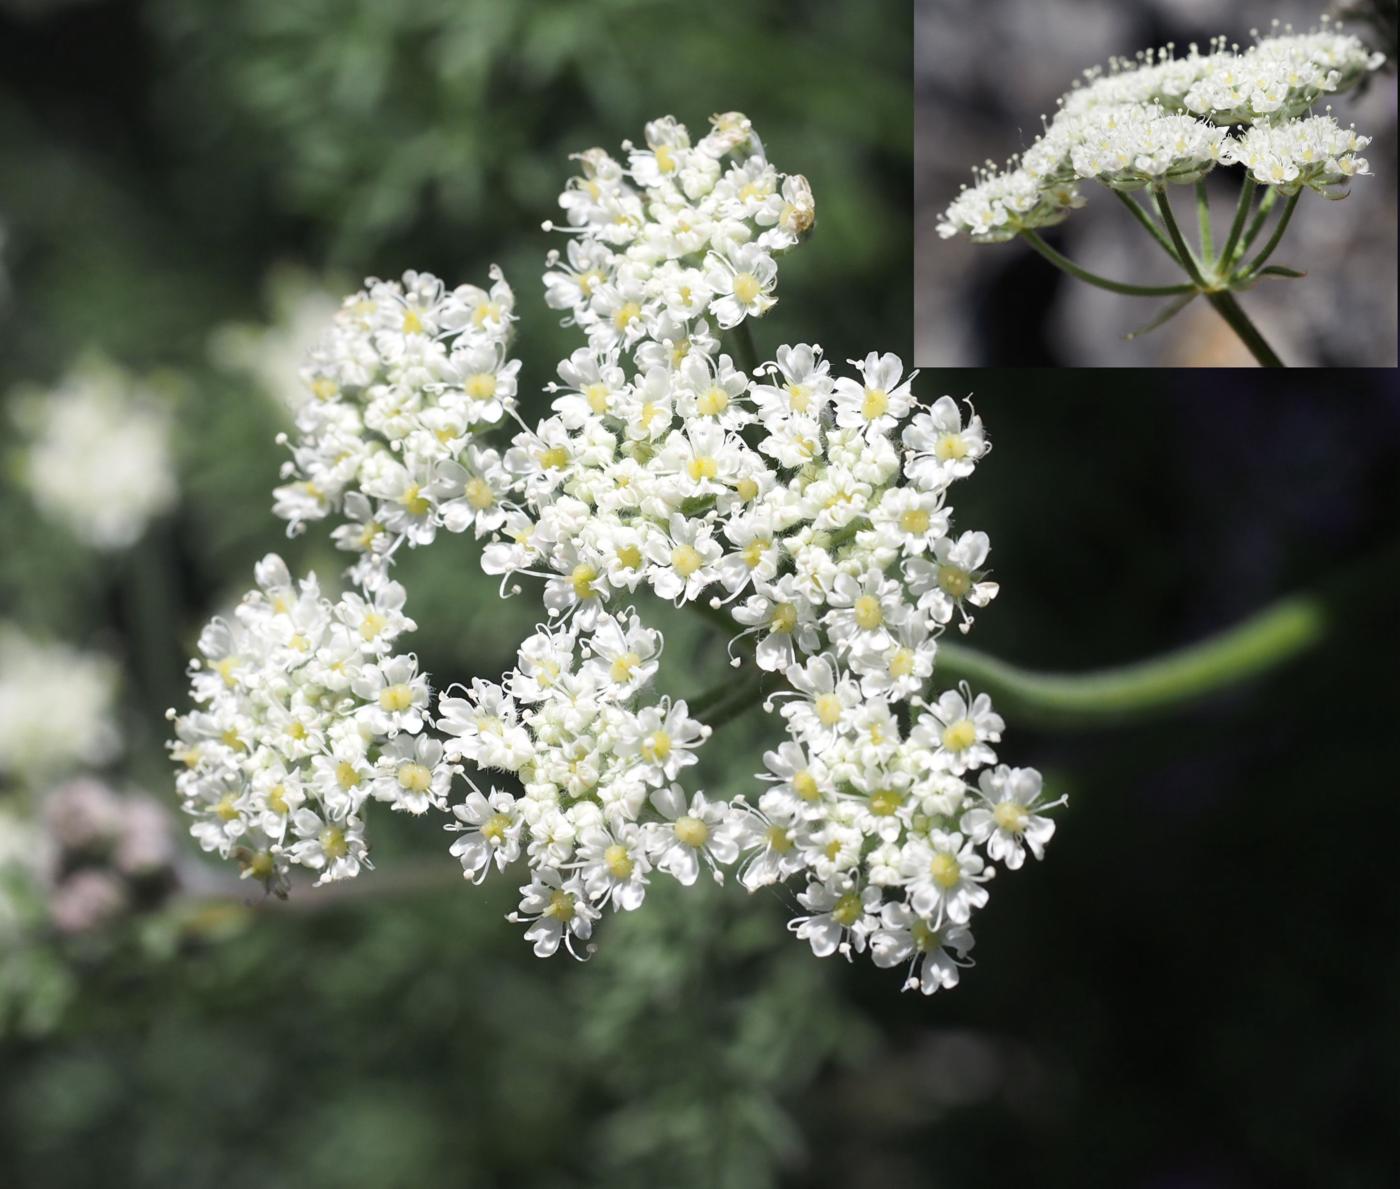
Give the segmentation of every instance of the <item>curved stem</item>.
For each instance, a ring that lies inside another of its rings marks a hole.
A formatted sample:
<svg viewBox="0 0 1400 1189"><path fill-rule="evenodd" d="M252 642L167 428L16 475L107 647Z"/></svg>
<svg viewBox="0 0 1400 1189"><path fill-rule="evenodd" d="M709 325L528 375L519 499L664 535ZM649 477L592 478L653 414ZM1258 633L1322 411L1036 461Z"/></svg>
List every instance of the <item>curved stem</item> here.
<svg viewBox="0 0 1400 1189"><path fill-rule="evenodd" d="M1205 180L1201 178L1196 181L1195 190L1201 258L1206 268L1211 267L1214 256L1213 237L1210 219L1209 206Z"/></svg>
<svg viewBox="0 0 1400 1189"><path fill-rule="evenodd" d="M1114 188L1111 192L1123 203L1138 222L1142 225L1175 263L1182 264L1176 252L1168 239L1144 207L1130 195Z"/></svg>
<svg viewBox="0 0 1400 1189"><path fill-rule="evenodd" d="M1051 247L1032 230L1023 230L1021 234L1033 248L1053 264L1075 278L1110 291L1133 296L1169 296L1193 291L1196 286L1184 284L1164 286L1141 286L1117 282L1101 277L1078 266Z"/></svg>
<svg viewBox="0 0 1400 1189"><path fill-rule="evenodd" d="M1236 275L1235 280L1241 282L1250 279L1257 274L1273 253L1285 232L1301 194L1301 189L1290 197L1276 226L1273 233L1262 250L1249 265L1244 268Z"/></svg>
<svg viewBox="0 0 1400 1189"><path fill-rule="evenodd" d="M975 682L979 692L990 692L997 704L1027 717L1083 725L1137 717L1187 704L1281 665L1322 641L1331 623L1325 600L1315 594L1285 599L1232 629L1162 657L1121 667L1071 674L1037 673L982 654L966 646L950 642L939 645L937 674Z"/></svg>
<svg viewBox="0 0 1400 1189"><path fill-rule="evenodd" d="M1223 275L1227 275L1231 267L1235 249L1238 243L1258 185L1252 177L1247 175L1241 189L1234 218L1225 244L1219 255L1220 266L1218 272Z"/></svg>
<svg viewBox="0 0 1400 1189"><path fill-rule="evenodd" d="M1242 341L1262 367L1285 367L1284 363L1272 349L1232 294L1227 291L1205 293L1207 299Z"/></svg>
<svg viewBox="0 0 1400 1189"><path fill-rule="evenodd" d="M1173 215L1165 187L1154 190L1154 197L1163 222L1181 260L1196 288L1203 290L1206 286L1195 259L1184 239Z"/></svg>

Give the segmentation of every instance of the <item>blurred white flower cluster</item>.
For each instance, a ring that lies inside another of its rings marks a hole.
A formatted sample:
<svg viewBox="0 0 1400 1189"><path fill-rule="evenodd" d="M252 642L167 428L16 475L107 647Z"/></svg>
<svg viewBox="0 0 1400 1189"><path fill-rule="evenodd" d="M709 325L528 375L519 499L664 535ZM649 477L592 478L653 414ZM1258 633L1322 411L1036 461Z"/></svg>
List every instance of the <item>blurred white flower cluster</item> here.
<svg viewBox="0 0 1400 1189"><path fill-rule="evenodd" d="M171 418L164 404L114 365L91 358L74 369L53 392L20 399L16 413L26 440L20 459L20 477L41 513L64 526L85 544L101 550L121 550L137 542L149 522L175 504L177 485L171 446Z"/></svg>
<svg viewBox="0 0 1400 1189"><path fill-rule="evenodd" d="M602 911L636 909L660 874L686 884L733 869L747 889L801 879L795 930L819 955L867 953L928 993L956 982L995 865L1016 869L1053 834L1037 772L997 764L1002 722L984 695L932 686L939 634L994 598L985 533L955 531L947 493L989 450L980 419L946 396L925 407L898 357L874 352L837 374L815 344L780 346L770 362L752 360L748 324L776 303L777 258L812 226L815 211L807 182L775 171L745 116L727 113L697 143L669 117L647 125L645 148L625 145L626 165L593 148L561 197L570 245L547 260L546 297L587 340L558 366L552 414L530 428L515 413L515 366L503 357L510 290L452 290L418 273L352 298L330 344L314 355L293 483L279 491L278 509L296 523L340 510L352 520L333 535L366 554L350 573L366 589L332 609L309 578L297 590L272 559L234 628L216 621L206 632L193 678L198 711L177 719L180 779L201 840L274 884L292 862L340 879L367 865L360 807L371 796L413 812L445 808L459 773L467 792L452 808L453 852L472 881L524 859L530 872L517 913L538 953L584 953ZM396 548L469 527L489 538L481 562L513 594L520 576L539 578L548 622L522 644L511 672L431 699L425 679L389 646L402 629L403 590L383 573ZM647 592L721 623L734 665L757 671L697 700L646 699L664 644L637 609ZM788 735L750 795L709 796L685 783L711 730L744 705L776 710ZM509 413L521 426L501 454L467 439Z"/></svg>
<svg viewBox="0 0 1400 1189"><path fill-rule="evenodd" d="M1024 231L1054 224L1084 202L1076 184L1091 179L1122 191L1196 181L1218 164L1245 163L1255 181L1293 195L1303 185L1331 197L1354 176L1368 172L1366 160L1356 155L1369 141L1324 114L1301 119L1322 97L1348 90L1384 62L1384 54L1369 52L1360 40L1324 20L1320 29L1300 34L1276 29L1244 50L1217 38L1203 54L1193 43L1185 57L1176 58L1171 47L1112 62L1107 73L1095 70L1059 101L1059 109L1040 137L1004 170L986 166L948 207L937 229L943 238L965 233L980 242L1002 242Z"/></svg>
<svg viewBox="0 0 1400 1189"><path fill-rule="evenodd" d="M31 787L82 766L100 766L118 752L119 738L112 716L117 677L115 666L105 657L33 638L14 625L0 622L0 779Z"/></svg>

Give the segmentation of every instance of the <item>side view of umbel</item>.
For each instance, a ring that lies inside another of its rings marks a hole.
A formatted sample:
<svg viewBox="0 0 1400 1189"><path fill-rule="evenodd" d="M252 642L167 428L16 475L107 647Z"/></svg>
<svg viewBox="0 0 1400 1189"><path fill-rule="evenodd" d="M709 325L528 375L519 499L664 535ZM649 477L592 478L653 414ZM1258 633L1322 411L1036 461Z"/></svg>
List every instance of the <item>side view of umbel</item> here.
<svg viewBox="0 0 1400 1189"><path fill-rule="evenodd" d="M1203 53L1194 43L1182 58L1170 47L1111 62L1107 72L1096 69L1058 101L1058 110L1036 141L1002 170L988 163L948 207L937 229L942 238L965 235L985 244L1020 238L1053 264L1082 281L1128 296L1171 297L1172 301L1137 334L1157 328L1198 296L1210 301L1262 366L1284 366L1234 296L1265 278L1298 279L1303 273L1270 263L1305 189L1330 199L1345 198L1351 178L1370 172L1361 153L1370 138L1339 124L1323 101L1355 86L1386 60L1324 18L1321 28L1301 35L1277 28L1244 50L1218 37ZM1085 201L1079 185L1092 180L1106 187L1185 275L1183 283L1142 285L1109 280L1072 262L1040 238L1039 229L1062 221ZM1204 177L1218 166L1239 166L1244 172L1236 209L1223 239L1212 229ZM1182 233L1168 196L1172 185L1194 186L1198 240L1194 248ZM1261 248L1253 250L1273 217L1273 225Z"/></svg>
<svg viewBox="0 0 1400 1189"><path fill-rule="evenodd" d="M934 685L939 634L992 600L986 535L955 531L947 494L989 451L980 418L946 397L920 405L898 357L873 353L838 372L814 344L782 346L765 362L755 356L748 324L774 307L779 259L812 228L815 204L805 178L776 171L746 117L731 112L696 142L670 117L647 124L645 145L584 152L563 196L565 251L548 254L545 295L581 338L548 387L553 413L532 427L518 413L512 291L496 269L486 289L412 272L350 296L302 373L309 389L275 507L294 533L320 522L352 560L349 591L334 598L269 556L233 617L210 622L191 668L193 710L173 717L179 789L199 843L282 895L296 866L316 872L318 883L355 877L371 866L367 826L373 801L409 815L443 814L462 873L475 884L496 873L525 873L517 912L536 953L587 955L600 916L641 907L652 880L734 876L749 890L795 880L801 910L789 927L820 956L866 954L927 993L956 984L994 873L1040 857L1054 830L1038 772L997 762L1003 722L984 695ZM546 617L501 680L435 690L399 641L415 628L389 567L397 550L468 532L484 542L479 559L507 597L535 588ZM663 655L662 633L644 620L643 588L720 626L740 675L684 701L648 694ZM727 720L762 707L786 735L747 791L721 799L689 786L698 751Z"/></svg>

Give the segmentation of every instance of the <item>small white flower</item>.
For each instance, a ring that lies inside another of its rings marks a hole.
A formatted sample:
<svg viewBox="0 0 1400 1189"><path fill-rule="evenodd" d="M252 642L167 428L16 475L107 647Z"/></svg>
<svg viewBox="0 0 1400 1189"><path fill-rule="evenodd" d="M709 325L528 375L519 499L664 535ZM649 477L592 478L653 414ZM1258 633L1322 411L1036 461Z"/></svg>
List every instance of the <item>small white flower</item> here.
<svg viewBox="0 0 1400 1189"><path fill-rule="evenodd" d="M808 910L808 915L793 918L787 927L800 939L808 941L816 957L826 957L838 952L849 959L853 952L862 952L879 919L881 892L877 887L858 889L848 884L813 881L797 897L800 904Z"/></svg>
<svg viewBox="0 0 1400 1189"><path fill-rule="evenodd" d="M582 958L575 948L575 941L586 941L591 936L593 923L600 914L590 901L581 880L577 875L565 881L557 870L545 867L537 869L531 884L521 887L522 898L517 912L510 914L509 920L531 923L525 934L526 940L532 942L536 957L550 957L557 951L562 941L572 957Z"/></svg>
<svg viewBox="0 0 1400 1189"><path fill-rule="evenodd" d="M961 828L976 844L985 845L989 858L1014 871L1022 866L1027 848L1038 861L1055 830L1055 821L1031 811L1063 804L1064 798L1049 804L1037 805L1042 789L1041 774L1035 770L1000 766L980 773L979 784L984 804L968 810L961 819Z"/></svg>

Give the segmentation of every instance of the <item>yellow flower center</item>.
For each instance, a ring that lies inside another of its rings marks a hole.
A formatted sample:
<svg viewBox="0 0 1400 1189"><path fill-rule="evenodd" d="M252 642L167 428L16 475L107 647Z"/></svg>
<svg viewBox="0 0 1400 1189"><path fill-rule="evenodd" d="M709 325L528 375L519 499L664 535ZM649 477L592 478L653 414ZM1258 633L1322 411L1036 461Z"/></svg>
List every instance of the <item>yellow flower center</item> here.
<svg viewBox="0 0 1400 1189"><path fill-rule="evenodd" d="M891 789L884 789L876 792L869 798L869 808L871 813L877 816L890 816L896 813L903 802L904 798L903 794L897 790Z"/></svg>
<svg viewBox="0 0 1400 1189"><path fill-rule="evenodd" d="M961 751L971 747L977 740L977 731L975 725L971 720L964 718L951 723L944 728L941 738L944 747L951 751Z"/></svg>
<svg viewBox="0 0 1400 1189"><path fill-rule="evenodd" d="M923 920L916 920L911 929L912 939L916 950L921 953L927 953L941 946L941 933L932 929Z"/></svg>
<svg viewBox="0 0 1400 1189"><path fill-rule="evenodd" d="M414 698L411 686L405 683L398 683L387 686L378 694L378 703L381 709L390 712L401 712L407 710L412 706Z"/></svg>
<svg viewBox="0 0 1400 1189"><path fill-rule="evenodd" d="M746 305L752 304L762 291L761 283L755 276L749 273L740 273L735 276L733 284L733 291L736 298L741 304Z"/></svg>
<svg viewBox="0 0 1400 1189"><path fill-rule="evenodd" d="M901 515L899 523L902 530L910 535L922 535L927 533L930 525L930 513L924 508L912 508L907 510Z"/></svg>
<svg viewBox="0 0 1400 1189"><path fill-rule="evenodd" d="M937 852L930 863L930 874L934 882L945 890L957 885L961 878L961 869L957 858L952 854L945 852Z"/></svg>
<svg viewBox="0 0 1400 1189"><path fill-rule="evenodd" d="M861 898L854 893L849 893L838 900L831 913L832 918L844 928L850 928L859 920L862 910Z"/></svg>
<svg viewBox="0 0 1400 1189"><path fill-rule="evenodd" d="M467 395L478 400L488 400L495 396L497 391L497 378L494 373L484 372L471 375L466 382L465 389Z"/></svg>
<svg viewBox="0 0 1400 1189"><path fill-rule="evenodd" d="M853 608L855 621L862 630L871 631L881 627L884 621L882 609L878 599L870 595L862 595L856 599Z"/></svg>
<svg viewBox="0 0 1400 1189"><path fill-rule="evenodd" d="M616 329L625 330L633 320L639 317L642 309L638 303L630 301L623 304L616 312L613 317L613 322Z"/></svg>
<svg viewBox="0 0 1400 1189"><path fill-rule="evenodd" d="M328 826L319 833L318 840L322 850L327 858L331 860L338 860L344 858L348 853L348 844L343 830L335 826Z"/></svg>
<svg viewBox="0 0 1400 1189"><path fill-rule="evenodd" d="M496 501L495 494L490 485L482 477L474 477L465 484L464 495L470 505L477 510L484 510L493 506Z"/></svg>
<svg viewBox="0 0 1400 1189"><path fill-rule="evenodd" d="M697 456L691 460L688 466L688 472L691 479L697 482L707 479L714 480L717 474L717 464L714 458L707 456Z"/></svg>
<svg viewBox="0 0 1400 1189"><path fill-rule="evenodd" d="M541 465L547 469L561 469L566 466L569 460L567 450L562 446L555 446L545 450L539 456Z"/></svg>
<svg viewBox="0 0 1400 1189"><path fill-rule="evenodd" d="M411 792L420 793L430 788L432 775L431 770L424 765L414 762L409 762L399 765L397 772L398 782L402 788Z"/></svg>
<svg viewBox="0 0 1400 1189"><path fill-rule="evenodd" d="M641 551L637 545L626 545L617 550L616 555L619 565L627 569L638 569L642 563Z"/></svg>
<svg viewBox="0 0 1400 1189"><path fill-rule="evenodd" d="M640 663L641 659L635 652L630 652L615 658L610 667L610 676L613 682L621 684L629 681L633 672Z"/></svg>
<svg viewBox="0 0 1400 1189"><path fill-rule="evenodd" d="M229 793L224 795L215 806L215 813L222 821L230 821L240 816L233 794Z"/></svg>
<svg viewBox="0 0 1400 1189"><path fill-rule="evenodd" d="M595 593L593 584L598 575L594 567L586 563L581 563L575 567L570 576L570 583L577 599L581 601L593 597Z"/></svg>
<svg viewBox="0 0 1400 1189"><path fill-rule="evenodd" d="M342 760L337 763L335 771L336 780L342 790L348 790L355 787L360 783L361 777L355 766L346 760Z"/></svg>
<svg viewBox="0 0 1400 1189"><path fill-rule="evenodd" d="M552 893L548 907L544 911L544 915L566 922L572 919L575 914L575 897L570 893L561 890L557 890Z"/></svg>
<svg viewBox="0 0 1400 1189"><path fill-rule="evenodd" d="M972 583L971 576L968 572L948 564L939 565L937 579L940 587L950 596L955 599L961 599L970 591Z"/></svg>
<svg viewBox="0 0 1400 1189"><path fill-rule="evenodd" d="M960 434L943 434L938 440L935 446L935 456L942 461L949 461L963 459L967 454L967 447Z"/></svg>
<svg viewBox="0 0 1400 1189"><path fill-rule="evenodd" d="M421 487L415 483L411 483L405 490L400 502L413 516L422 516L427 514L431 508L430 500L421 495Z"/></svg>
<svg viewBox="0 0 1400 1189"><path fill-rule="evenodd" d="M834 693L826 693L819 696L815 701L815 708L818 719L825 726L834 726L840 721L844 709L840 700Z"/></svg>
<svg viewBox="0 0 1400 1189"><path fill-rule="evenodd" d="M766 838L769 846L778 853L786 853L792 850L794 843L788 830L781 826L771 824L766 831Z"/></svg>
<svg viewBox="0 0 1400 1189"><path fill-rule="evenodd" d="M288 813L290 808L285 797L285 786L279 783L268 790L265 797L265 803L268 809L279 815L284 815Z"/></svg>
<svg viewBox="0 0 1400 1189"><path fill-rule="evenodd" d="M748 477L739 480L735 487L735 491L743 502L750 502L758 495L759 487L757 481Z"/></svg>
<svg viewBox="0 0 1400 1189"><path fill-rule="evenodd" d="M993 817L998 827L1010 833L1019 834L1024 831L1029 814L1023 806L1013 801L1005 801L998 804L993 811Z"/></svg>
<svg viewBox="0 0 1400 1189"><path fill-rule="evenodd" d="M605 413L607 408L608 390L607 385L601 382L596 382L585 386L583 393L591 410L596 414L601 415Z"/></svg>
<svg viewBox="0 0 1400 1189"><path fill-rule="evenodd" d="M915 656L911 650L901 647L896 650L890 661L888 670L891 677L898 680L909 676L914 672Z"/></svg>
<svg viewBox="0 0 1400 1189"><path fill-rule="evenodd" d="M486 322L500 319L502 315L501 307L496 302L486 301L478 305L473 312L472 321L478 327L483 326Z"/></svg>
<svg viewBox="0 0 1400 1189"><path fill-rule="evenodd" d="M603 858L608 870L613 877L620 880L626 880L632 875L635 865L626 848L620 844L614 843L605 849Z"/></svg>
<svg viewBox="0 0 1400 1189"><path fill-rule="evenodd" d="M511 823L508 817L499 813L491 815L481 826L480 833L493 844L500 844L505 838Z"/></svg>
<svg viewBox="0 0 1400 1189"><path fill-rule="evenodd" d="M770 625L773 631L788 634L794 631L798 623L798 612L794 603L785 602L776 605L773 609Z"/></svg>
<svg viewBox="0 0 1400 1189"><path fill-rule="evenodd" d="M695 548L687 544L682 544L673 550L671 556L671 563L676 572L683 578L688 578L703 565L703 558Z"/></svg>
<svg viewBox="0 0 1400 1189"><path fill-rule="evenodd" d="M875 421L887 412L889 404L888 394L883 389L866 388L861 412L867 421Z"/></svg>
<svg viewBox="0 0 1400 1189"><path fill-rule="evenodd" d="M815 778L808 770L804 769L793 775L791 782L794 792L803 800L811 801L817 799L819 792L819 787Z"/></svg>
<svg viewBox="0 0 1400 1189"><path fill-rule="evenodd" d="M664 762L670 755L672 748L672 742L668 732L663 729L659 729L644 739L642 750L644 758L649 762Z"/></svg>
<svg viewBox="0 0 1400 1189"><path fill-rule="evenodd" d="M730 397L726 390L716 385L711 387L697 399L697 411L703 416L715 417L724 414L730 403Z"/></svg>
<svg viewBox="0 0 1400 1189"><path fill-rule="evenodd" d="M405 311L402 321L402 332L406 334L421 334L424 330L424 325L417 311L409 307Z"/></svg>
<svg viewBox="0 0 1400 1189"><path fill-rule="evenodd" d="M710 836L710 830L706 823L694 817L688 815L680 818L674 823L674 832L677 839L685 845L695 848L703 846Z"/></svg>

